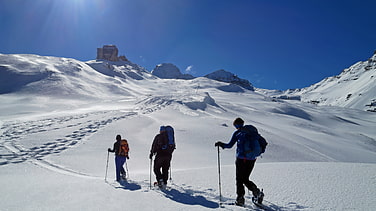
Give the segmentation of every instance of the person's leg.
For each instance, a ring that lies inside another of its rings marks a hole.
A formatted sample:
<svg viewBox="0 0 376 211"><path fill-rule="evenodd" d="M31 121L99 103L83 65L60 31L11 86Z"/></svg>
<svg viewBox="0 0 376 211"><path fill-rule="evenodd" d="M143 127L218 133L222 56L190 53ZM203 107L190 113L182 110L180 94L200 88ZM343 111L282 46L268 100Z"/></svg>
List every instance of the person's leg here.
<svg viewBox="0 0 376 211"><path fill-rule="evenodd" d="M168 156L163 158L162 171L162 177L164 184L167 184L169 173L170 164L171 160L171 157Z"/></svg>
<svg viewBox="0 0 376 211"><path fill-rule="evenodd" d="M120 171L121 175L125 175L126 173L123 167L121 167Z"/></svg>
<svg viewBox="0 0 376 211"><path fill-rule="evenodd" d="M245 192L244 187L244 179L245 165L245 161L242 159L237 159L236 162L236 191L237 195L236 204L239 205L243 205L244 203L244 196Z"/></svg>
<svg viewBox="0 0 376 211"><path fill-rule="evenodd" d="M260 191L257 187L255 183L249 180L250 175L254 167L256 160L247 160L246 163L244 173L244 183L249 190L252 191L254 197L258 195Z"/></svg>
<svg viewBox="0 0 376 211"><path fill-rule="evenodd" d="M160 171L162 164L161 159L160 157L156 157L154 161L154 168L153 168L156 178L157 182L158 181L163 178L162 175L161 171Z"/></svg>
<svg viewBox="0 0 376 211"><path fill-rule="evenodd" d="M121 176L120 173L122 164L121 161L120 156L115 156L115 160L116 176L116 180L119 181L120 181Z"/></svg>
<svg viewBox="0 0 376 211"><path fill-rule="evenodd" d="M120 163L121 161L120 166L120 171L121 177L126 178L126 173L124 167L124 165L126 161L126 157L121 157Z"/></svg>

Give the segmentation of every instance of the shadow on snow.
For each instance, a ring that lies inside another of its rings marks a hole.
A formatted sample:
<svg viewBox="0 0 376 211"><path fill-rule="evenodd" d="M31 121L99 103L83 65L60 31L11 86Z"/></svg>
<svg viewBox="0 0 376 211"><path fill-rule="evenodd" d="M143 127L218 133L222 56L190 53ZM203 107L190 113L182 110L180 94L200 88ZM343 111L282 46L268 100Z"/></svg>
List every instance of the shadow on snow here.
<svg viewBox="0 0 376 211"><path fill-rule="evenodd" d="M132 191L140 190L141 188L142 187L138 184L134 182L130 181L120 181L119 184L121 185L115 188L119 188Z"/></svg>
<svg viewBox="0 0 376 211"><path fill-rule="evenodd" d="M286 206L280 206L267 201L264 201L263 205L260 207L258 207L259 210L276 211L288 211L305 210L309 208L309 207L301 205L296 204L298 203L292 202L288 203L288 205Z"/></svg>
<svg viewBox="0 0 376 211"><path fill-rule="evenodd" d="M176 202L188 205L199 205L208 208L218 208L219 206L217 202L212 201L208 200L203 196L197 195L200 193L198 192L193 190L181 188L178 188L182 190L179 190L172 188L173 189L161 190L167 198L168 198Z"/></svg>

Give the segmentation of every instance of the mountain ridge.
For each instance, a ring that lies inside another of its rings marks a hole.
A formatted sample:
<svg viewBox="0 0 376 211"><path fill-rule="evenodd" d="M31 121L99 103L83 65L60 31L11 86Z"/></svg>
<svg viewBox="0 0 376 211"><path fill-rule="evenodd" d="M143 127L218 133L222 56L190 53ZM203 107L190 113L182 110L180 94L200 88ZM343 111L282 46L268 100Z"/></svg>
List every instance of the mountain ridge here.
<svg viewBox="0 0 376 211"><path fill-rule="evenodd" d="M297 100L304 102L328 106L338 106L376 112L376 51L375 54L366 61L360 61L345 69L338 75L325 78L319 82L307 87L299 89L291 89L283 91L275 90L266 90L258 89L259 92L274 98L280 99Z"/></svg>
<svg viewBox="0 0 376 211"><path fill-rule="evenodd" d="M69 58L33 55L29 54L0 54L0 94L6 94L19 92L61 96L68 97L72 94L80 95L90 98L97 96L101 98L108 98L109 93L116 95L131 95L138 93L136 88L132 90L125 89L123 84L131 81L165 79L177 79L192 80L196 78L188 74L182 74L176 66L170 63L165 63L158 65L150 72L139 65L128 61L120 61L114 62L103 60L93 60L84 62ZM280 99L290 99L321 105L338 106L370 111L376 111L376 89L375 81L376 71L376 54L366 61L361 61L344 70L337 76L328 77L317 83L305 88L281 91L271 90L255 89L248 80L239 78L233 73L223 70L217 70L203 77L229 84L218 87L221 91L241 92L245 89L258 92L270 97ZM94 74L98 77L87 77Z"/></svg>

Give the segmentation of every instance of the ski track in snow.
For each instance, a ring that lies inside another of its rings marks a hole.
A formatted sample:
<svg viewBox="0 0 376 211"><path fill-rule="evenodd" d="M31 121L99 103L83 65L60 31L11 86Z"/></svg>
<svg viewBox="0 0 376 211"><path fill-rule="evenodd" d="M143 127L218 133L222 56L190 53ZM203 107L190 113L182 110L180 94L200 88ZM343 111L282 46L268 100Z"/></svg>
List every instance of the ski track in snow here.
<svg viewBox="0 0 376 211"><path fill-rule="evenodd" d="M81 177L92 178L97 178L92 176L88 175L56 165L43 159L46 156L60 153L84 141L88 137L107 125L116 121L136 115L138 113L132 112L123 113L118 111L106 111L104 112L97 112L54 118L50 118L34 121L6 123L2 125L1 131L5 131L0 135L0 166L10 164L15 164L27 161L30 161L35 164L60 173ZM38 146L27 148L21 144L19 140L30 135L40 133L46 133L46 136L52 131L67 129L72 128L73 130L76 126L78 128L66 136L49 141Z"/></svg>
<svg viewBox="0 0 376 211"><path fill-rule="evenodd" d="M43 159L45 157L52 154L57 154L77 145L96 132L110 123L137 115L138 113L147 114L160 110L170 105L175 101L166 96L154 97L150 95L139 101L134 109L125 113L120 111L105 111L91 112L77 115L73 115L30 121L5 122L1 126L0 131L3 131L0 137L0 166L10 164L15 164L30 161L34 164L62 174L93 179L99 179L99 178L69 169L52 163ZM69 128L75 128L79 127L71 133L61 138L57 138L41 145L27 148L17 141L32 134L44 133L48 133Z"/></svg>
<svg viewBox="0 0 376 211"><path fill-rule="evenodd" d="M81 114L47 118L30 121L22 121L2 122L0 130L0 166L12 165L24 162L28 162L56 173L81 178L95 180L103 180L103 177L94 176L79 171L55 164L45 159L47 156L54 155L73 148L86 141L99 130L109 126L117 121L125 119L138 117L140 115L151 113L169 106L175 106L172 104L182 105L182 103L167 96L147 96L136 104L134 108L126 111L113 110L107 111L89 112ZM205 209L236 210L278 210L282 211L305 210L314 210L306 203L290 199L286 201L273 201L266 199L263 208L256 207L251 201L251 196L246 194L246 207L238 207L234 205L219 205L219 200L218 191L215 186L209 187L204 184L193 184L188 181L170 181L168 189L164 191L149 187L149 180L142 179L138 180L129 179L126 184L106 181L106 183L116 189L152 194L152 199L161 198L170 200L176 204L187 205ZM295 134L289 134L300 140L306 140L306 142L297 142L294 138L290 141L304 149L318 155L328 161L335 161L335 159L318 151L311 145L309 141L302 136ZM34 137L50 136L55 133L62 137L56 137L55 139L38 141L36 142L40 144L27 144L28 141L35 142ZM230 192L227 190L222 197L222 202L235 202L234 193ZM174 174L182 174L193 175L192 171L197 172L197 169L191 168L192 169L183 168L179 173L179 169L175 169ZM269 134L275 134L282 130L275 127L271 127L263 131ZM137 173L132 175L135 178L145 178L145 175L137 175ZM201 169L208 169L217 167L201 167ZM207 115L215 115L209 112L206 112ZM176 209L183 209L181 206ZM224 186L222 190L226 190Z"/></svg>

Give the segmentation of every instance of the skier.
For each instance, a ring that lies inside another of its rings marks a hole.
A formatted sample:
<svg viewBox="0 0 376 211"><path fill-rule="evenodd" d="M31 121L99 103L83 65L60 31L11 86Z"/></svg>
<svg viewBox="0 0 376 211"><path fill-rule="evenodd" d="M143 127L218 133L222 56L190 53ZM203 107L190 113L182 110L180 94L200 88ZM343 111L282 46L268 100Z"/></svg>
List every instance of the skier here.
<svg viewBox="0 0 376 211"><path fill-rule="evenodd" d="M175 144L169 144L169 140L167 131L167 127L161 125L160 129L160 133L156 135L153 141L152 146L150 152L149 158L152 159L154 154L156 154L156 156L154 162L154 168L153 170L155 174L157 181L158 185L161 189L166 187L169 173L170 164L172 157L172 152L173 152L175 148ZM171 128L173 127L167 126Z"/></svg>
<svg viewBox="0 0 376 211"><path fill-rule="evenodd" d="M237 118L233 123L234 126L237 130L233 134L230 142L226 144L219 141L215 143L215 147L219 146L223 148L232 148L235 143L237 143L236 158L236 176L237 198L235 204L239 206L244 206L245 201L244 197L245 193L244 184L253 194L253 200L261 204L263 199L264 193L256 186L257 185L248 179L252 171L258 155L260 155L261 148L257 141L250 141L246 133L243 128L244 122L241 118ZM246 143L248 143L247 148L246 147Z"/></svg>
<svg viewBox="0 0 376 211"><path fill-rule="evenodd" d="M115 156L116 176L116 181L121 182L121 180L126 180L126 173L123 166L127 159L129 159L128 152L129 152L129 148L127 140L123 139L122 139L120 135L117 135L116 137L116 141L114 144L113 149L109 148L108 147L108 152L115 152Z"/></svg>

